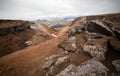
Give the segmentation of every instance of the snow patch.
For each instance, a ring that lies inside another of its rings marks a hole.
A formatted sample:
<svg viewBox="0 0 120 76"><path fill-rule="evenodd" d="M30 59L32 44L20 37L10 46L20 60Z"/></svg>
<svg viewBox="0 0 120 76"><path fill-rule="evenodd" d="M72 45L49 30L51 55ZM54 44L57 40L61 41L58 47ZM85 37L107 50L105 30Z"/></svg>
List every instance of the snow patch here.
<svg viewBox="0 0 120 76"><path fill-rule="evenodd" d="M50 34L54 37L58 37L58 36L54 34Z"/></svg>

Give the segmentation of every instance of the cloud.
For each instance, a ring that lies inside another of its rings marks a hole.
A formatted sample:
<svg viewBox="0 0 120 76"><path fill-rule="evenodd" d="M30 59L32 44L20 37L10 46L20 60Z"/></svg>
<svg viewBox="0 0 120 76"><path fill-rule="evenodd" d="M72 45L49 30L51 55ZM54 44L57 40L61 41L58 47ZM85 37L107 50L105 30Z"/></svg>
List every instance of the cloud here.
<svg viewBox="0 0 120 76"><path fill-rule="evenodd" d="M120 0L101 0L103 1L99 0L0 0L0 18L3 19L1 18L12 19L36 19L40 18L44 16L44 17L49 16L59 16L57 17L61 16L76 15L83 15L100 14L105 13L120 12L120 6L119 8Z"/></svg>

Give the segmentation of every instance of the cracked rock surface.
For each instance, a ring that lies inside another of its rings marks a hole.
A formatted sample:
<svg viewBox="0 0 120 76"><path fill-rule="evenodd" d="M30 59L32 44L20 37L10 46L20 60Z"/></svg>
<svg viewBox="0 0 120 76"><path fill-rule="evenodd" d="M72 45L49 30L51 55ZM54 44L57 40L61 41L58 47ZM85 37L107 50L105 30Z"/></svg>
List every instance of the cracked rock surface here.
<svg viewBox="0 0 120 76"><path fill-rule="evenodd" d="M85 62L80 66L75 66L72 64L70 65L58 74L55 76L107 76L107 72L109 71L102 63L96 60L92 59L89 60Z"/></svg>

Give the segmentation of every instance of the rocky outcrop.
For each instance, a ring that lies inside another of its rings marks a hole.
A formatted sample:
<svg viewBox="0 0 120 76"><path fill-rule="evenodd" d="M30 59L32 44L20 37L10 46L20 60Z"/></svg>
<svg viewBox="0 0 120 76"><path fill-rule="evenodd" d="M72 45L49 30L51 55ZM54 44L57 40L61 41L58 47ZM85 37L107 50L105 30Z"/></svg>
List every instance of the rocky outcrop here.
<svg viewBox="0 0 120 76"><path fill-rule="evenodd" d="M100 62L96 60L92 59L91 59L85 62L80 66L78 66L78 67L71 64L72 65L70 65L62 71L55 76L107 76L108 73L106 72L110 71Z"/></svg>
<svg viewBox="0 0 120 76"><path fill-rule="evenodd" d="M70 61L69 56L63 56L57 55L53 55L48 58L47 59L46 63L44 64L42 68L47 71L46 74L46 76L54 76L62 67L66 66L69 62Z"/></svg>
<svg viewBox="0 0 120 76"><path fill-rule="evenodd" d="M9 21L8 23L9 23L9 25L5 23L4 23L4 21L3 22L1 21L1 23L0 23L1 27L0 27L0 35L5 35L10 33L17 33L19 32L30 28L30 23L26 21L18 21L18 23L17 22L13 24L12 24L14 21ZM6 27L2 27L2 26L6 26ZM18 24L19 23L19 24Z"/></svg>
<svg viewBox="0 0 120 76"><path fill-rule="evenodd" d="M55 76L75 76L73 75L74 73L75 72L78 70L76 69L77 67L75 65L71 64L68 66L62 71Z"/></svg>
<svg viewBox="0 0 120 76"><path fill-rule="evenodd" d="M74 36L72 35L78 34L83 31L85 31L86 21L82 21L84 22L79 22L75 25L77 26L75 26L71 29L68 31L69 35L70 36Z"/></svg>
<svg viewBox="0 0 120 76"><path fill-rule="evenodd" d="M115 34L113 30L110 30L113 29L113 27L112 26L108 26L108 22L101 21L97 19L97 20L83 21L83 22L79 22L78 24L76 24L76 26L74 27L71 30L68 31L69 34L71 36L71 35L74 35L81 32L81 31L84 31L84 32L87 31L91 33L99 33L107 36L115 36ZM115 27L114 28L115 28ZM117 30L116 30L117 31Z"/></svg>
<svg viewBox="0 0 120 76"><path fill-rule="evenodd" d="M99 60L104 60L105 58L105 53L106 53L108 48L107 47L107 42L108 40L104 38L101 39L91 40L90 40L85 43L83 47L83 51L87 52L88 53L94 58L98 59Z"/></svg>
<svg viewBox="0 0 120 76"><path fill-rule="evenodd" d="M53 65L56 61L59 56L60 55L53 55L48 58L46 58L47 61L46 62L43 66L42 68L45 69L47 69Z"/></svg>
<svg viewBox="0 0 120 76"><path fill-rule="evenodd" d="M73 24L73 28L70 28L72 29L68 31L69 35L70 36L74 36L72 35L78 34L82 31L92 33L97 33L108 36L117 37L119 40L120 38L120 30L119 21L118 23L119 19L117 17L117 21L113 21L113 22L106 18L110 18L106 16L102 17L101 15L101 17L97 16L99 17L95 16L92 16L88 17L90 16L86 17L85 18L84 20L81 20L81 17L76 19L76 20L73 21L74 25Z"/></svg>
<svg viewBox="0 0 120 76"><path fill-rule="evenodd" d="M62 69L60 68L66 66L69 62L70 60L68 56L66 56L58 58L54 65L50 67L49 71L46 73L46 75L51 76L51 75L54 76L58 71L58 70Z"/></svg>
<svg viewBox="0 0 120 76"><path fill-rule="evenodd" d="M60 48L61 48L65 51L70 51L74 52L76 49L76 38L74 37L69 37L68 39L62 42L57 46Z"/></svg>
<svg viewBox="0 0 120 76"><path fill-rule="evenodd" d="M120 17L119 13L117 14L112 14L105 17L104 20L109 21L115 22L119 22L120 21Z"/></svg>
<svg viewBox="0 0 120 76"><path fill-rule="evenodd" d="M72 36L76 37L77 40L76 41L77 48L76 49L80 48L84 51L88 53L93 57L99 60L104 60L105 58L106 53L108 48L109 48L108 45L108 39L110 43L110 44L114 49L119 51L120 35L120 26L118 26L120 20L119 20L120 18L119 14L117 15L109 15L93 16L87 16L78 18L74 20L70 26L73 27L68 31L69 37L74 37ZM83 38L85 35L85 38L81 40L83 40L83 43L82 41L78 42L82 37L77 38L79 37L77 36L82 34L80 33L84 33ZM119 17L117 17L118 15ZM83 44L84 43L86 44Z"/></svg>
<svg viewBox="0 0 120 76"><path fill-rule="evenodd" d="M93 20L89 22L88 22L85 28L86 30L86 31L95 33L99 33L107 36L114 36L113 30L112 32L109 27L102 21L98 20Z"/></svg>

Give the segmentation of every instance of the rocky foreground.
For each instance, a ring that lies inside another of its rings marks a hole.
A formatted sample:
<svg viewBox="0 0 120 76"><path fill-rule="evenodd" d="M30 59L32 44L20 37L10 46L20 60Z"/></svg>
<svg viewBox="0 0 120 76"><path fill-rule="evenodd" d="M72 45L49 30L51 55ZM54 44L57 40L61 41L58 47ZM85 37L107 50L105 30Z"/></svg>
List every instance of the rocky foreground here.
<svg viewBox="0 0 120 76"><path fill-rule="evenodd" d="M93 16L87 16L78 18L74 20L70 26L67 26L59 30L55 30L51 29L45 25L34 26L30 26L29 30L30 29L37 31L35 35L29 40L24 42L27 46L27 48L26 48L4 56L0 58L0 76L120 76L120 25L120 15L119 13L117 14L112 14ZM42 38L47 38L44 40L40 41L41 39ZM43 33L41 34L37 33L39 32Z"/></svg>

